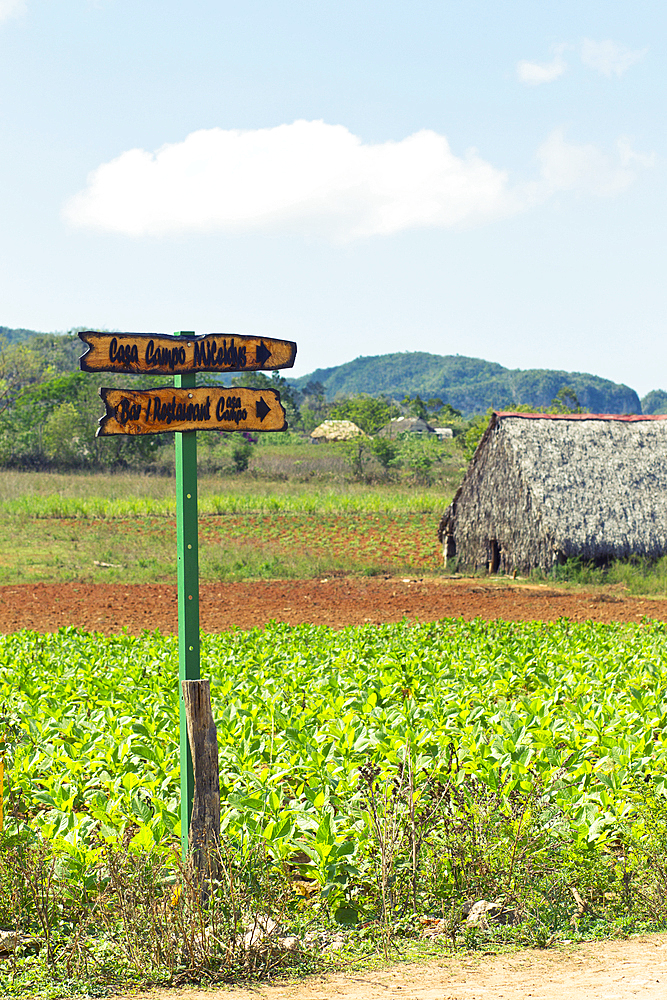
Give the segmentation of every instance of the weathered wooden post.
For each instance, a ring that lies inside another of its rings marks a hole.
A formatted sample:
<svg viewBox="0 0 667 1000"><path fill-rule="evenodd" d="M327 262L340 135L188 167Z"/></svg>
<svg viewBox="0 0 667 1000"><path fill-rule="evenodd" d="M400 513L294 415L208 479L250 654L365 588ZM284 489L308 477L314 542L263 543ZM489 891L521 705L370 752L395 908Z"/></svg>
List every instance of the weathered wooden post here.
<svg viewBox="0 0 667 1000"><path fill-rule="evenodd" d="M220 794L217 731L212 714L209 679L185 680L181 682L189 745L194 777L194 792L189 829L189 844L195 869L203 878L214 878L217 871L217 857L220 840Z"/></svg>

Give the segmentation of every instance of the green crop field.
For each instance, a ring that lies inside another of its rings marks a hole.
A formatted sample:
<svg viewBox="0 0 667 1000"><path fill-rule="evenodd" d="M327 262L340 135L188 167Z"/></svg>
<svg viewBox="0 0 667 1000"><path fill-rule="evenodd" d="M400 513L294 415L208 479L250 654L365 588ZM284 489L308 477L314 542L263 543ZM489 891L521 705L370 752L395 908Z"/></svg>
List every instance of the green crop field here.
<svg viewBox="0 0 667 1000"><path fill-rule="evenodd" d="M177 640L157 634L105 638L69 629L50 635L23 632L0 638L0 700L5 738L4 836L0 853L0 927L20 927L45 945L39 957L15 958L11 974L0 969L0 985L8 992L31 988L34 996L65 996L75 982L172 982L179 976L226 978L249 966L238 932L256 912L274 914L285 931L301 937L317 928L344 926L351 948L364 948L381 933L383 942L418 938L421 917L441 918L450 942L476 946L476 931L461 932L461 905L476 899L499 899L518 924L489 931L495 939L544 944L559 938L664 926L667 900L667 627L654 622L637 625L469 623L447 620L435 624L370 626L336 631L324 627L280 625L203 637L202 674L210 678L219 745L225 878L218 917L201 913L201 895L179 863ZM203 928L194 959L191 922Z"/></svg>
<svg viewBox="0 0 667 1000"><path fill-rule="evenodd" d="M438 624L370 626L336 632L323 627L275 625L266 629L203 637L202 673L210 678L218 732L225 840L240 852L260 845L269 866L309 882L312 892L298 904L360 920L375 919L381 911L441 913L467 898L505 898L520 906L540 906L554 926L572 911L570 885L586 900L588 916L663 918L667 811L662 803L667 786L667 631L664 625L523 624L444 621ZM121 844L166 857L179 834L177 681L177 641L159 634L105 638L65 629L55 636L21 632L0 640L0 693L11 738L5 793L6 833L13 837L39 832L84 873L95 869L108 846Z"/></svg>
<svg viewBox="0 0 667 1000"><path fill-rule="evenodd" d="M667 631L664 625L523 624L446 621L437 624L370 626L336 632L323 627L276 625L265 629L203 637L202 673L211 679L225 793L225 829L235 836L248 829L268 840L277 859L303 843L314 853L319 828L326 819L335 839L354 845L353 858L368 831L359 827L358 770L370 760L390 778L407 753L414 765L417 784L449 780L452 752L457 760L456 781L471 775L491 790L530 792L539 787L559 811L558 831L590 844L606 843L631 809L637 778L662 793L667 775L667 749L663 742L667 705ZM178 833L177 768L177 651L175 638L158 635L103 637L65 629L54 636L25 632L0 639L0 697L21 735L12 752L7 803L20 801L26 823L50 836L66 836L72 844L90 845L98 832L105 838L120 838L129 824L138 824L138 838L145 847L167 842Z"/></svg>

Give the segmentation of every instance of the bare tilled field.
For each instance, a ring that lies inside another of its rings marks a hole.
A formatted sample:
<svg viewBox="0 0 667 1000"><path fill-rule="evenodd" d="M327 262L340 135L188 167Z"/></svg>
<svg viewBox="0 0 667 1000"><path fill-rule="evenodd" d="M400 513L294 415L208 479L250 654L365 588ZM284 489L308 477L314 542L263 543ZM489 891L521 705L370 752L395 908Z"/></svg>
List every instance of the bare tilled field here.
<svg viewBox="0 0 667 1000"><path fill-rule="evenodd" d="M201 626L204 632L219 632L233 627L250 628L273 620L291 624L312 623L334 627L395 622L405 618L427 622L449 617L498 619L510 621L553 620L563 617L577 621L638 622L644 617L663 620L667 617L667 599L627 597L607 590L556 589L546 586L513 585L469 579L447 580L435 578L357 578L335 577L327 579L203 583L200 588ZM176 586L167 585L102 585L73 582L54 584L28 584L0 587L0 632L7 633L26 628L47 632L69 625L110 635L126 628L132 634L156 628L169 633L177 630Z"/></svg>

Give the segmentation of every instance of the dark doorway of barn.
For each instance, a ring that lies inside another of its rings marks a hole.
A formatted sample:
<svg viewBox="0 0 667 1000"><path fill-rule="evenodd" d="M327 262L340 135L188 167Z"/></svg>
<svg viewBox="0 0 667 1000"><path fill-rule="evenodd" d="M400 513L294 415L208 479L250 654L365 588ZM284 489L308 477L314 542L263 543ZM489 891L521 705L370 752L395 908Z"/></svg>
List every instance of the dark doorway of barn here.
<svg viewBox="0 0 667 1000"><path fill-rule="evenodd" d="M489 572L494 575L498 572L500 565L500 547L497 541L492 539L489 543L490 550Z"/></svg>

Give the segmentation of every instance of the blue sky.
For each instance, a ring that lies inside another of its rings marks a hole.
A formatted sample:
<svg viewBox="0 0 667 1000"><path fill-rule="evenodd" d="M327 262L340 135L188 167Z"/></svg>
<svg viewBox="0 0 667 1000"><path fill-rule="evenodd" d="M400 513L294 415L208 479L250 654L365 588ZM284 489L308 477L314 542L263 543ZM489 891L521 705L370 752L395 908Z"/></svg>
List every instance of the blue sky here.
<svg viewBox="0 0 667 1000"><path fill-rule="evenodd" d="M645 391L667 385L665 246L665 5L655 2L390 2L155 2L143 0L0 0L0 325L56 331L78 326L136 331L232 331L297 340L297 374L371 354L412 349L477 356L513 367L548 367L593 372Z"/></svg>

